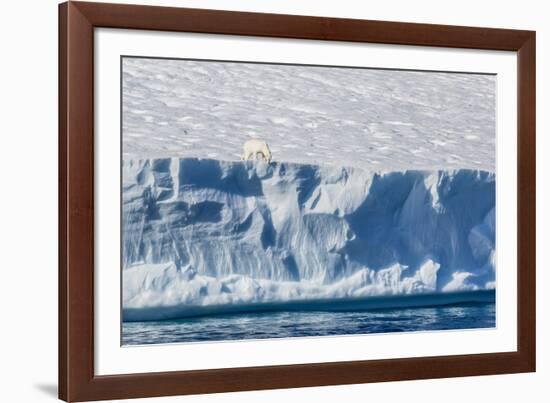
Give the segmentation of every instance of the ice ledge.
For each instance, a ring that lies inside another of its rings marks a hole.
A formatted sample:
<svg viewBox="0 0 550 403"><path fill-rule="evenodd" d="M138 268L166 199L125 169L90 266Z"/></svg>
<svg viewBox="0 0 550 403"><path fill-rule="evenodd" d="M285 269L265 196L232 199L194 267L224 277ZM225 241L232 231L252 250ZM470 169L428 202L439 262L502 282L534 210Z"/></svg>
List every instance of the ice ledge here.
<svg viewBox="0 0 550 403"><path fill-rule="evenodd" d="M471 291L494 288L495 208L495 173L469 169L378 172L355 168L274 162L269 165L259 161L225 161L189 158L165 158L123 161L123 221L124 307L134 309L186 304L196 306L231 304L345 297Z"/></svg>

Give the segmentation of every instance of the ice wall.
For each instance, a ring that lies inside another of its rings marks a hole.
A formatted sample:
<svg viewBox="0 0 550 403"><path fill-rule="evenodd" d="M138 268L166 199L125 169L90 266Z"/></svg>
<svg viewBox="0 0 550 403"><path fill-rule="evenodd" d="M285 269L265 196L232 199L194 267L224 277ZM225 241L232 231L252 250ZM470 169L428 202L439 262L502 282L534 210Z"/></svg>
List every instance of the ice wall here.
<svg viewBox="0 0 550 403"><path fill-rule="evenodd" d="M327 298L477 290L494 288L495 208L495 174L473 170L374 172L353 168L275 162L268 165L260 161L241 162L186 158L143 160L126 160L123 164L122 248L123 258L123 307L135 309L165 306L199 306L233 303L237 304Z"/></svg>

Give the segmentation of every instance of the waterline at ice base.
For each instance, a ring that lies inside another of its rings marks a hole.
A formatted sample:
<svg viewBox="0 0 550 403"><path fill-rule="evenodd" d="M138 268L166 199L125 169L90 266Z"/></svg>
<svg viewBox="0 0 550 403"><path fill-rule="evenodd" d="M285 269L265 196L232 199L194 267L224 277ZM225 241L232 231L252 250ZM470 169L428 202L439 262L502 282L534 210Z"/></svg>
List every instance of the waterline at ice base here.
<svg viewBox="0 0 550 403"><path fill-rule="evenodd" d="M123 256L123 321L128 322L173 320L243 312L312 311L325 312L444 306L454 304L492 304L494 313L495 279L495 174L489 172L467 169L447 170L369 171L362 168L259 161L228 161L188 158L125 160L123 164L122 248Z"/></svg>

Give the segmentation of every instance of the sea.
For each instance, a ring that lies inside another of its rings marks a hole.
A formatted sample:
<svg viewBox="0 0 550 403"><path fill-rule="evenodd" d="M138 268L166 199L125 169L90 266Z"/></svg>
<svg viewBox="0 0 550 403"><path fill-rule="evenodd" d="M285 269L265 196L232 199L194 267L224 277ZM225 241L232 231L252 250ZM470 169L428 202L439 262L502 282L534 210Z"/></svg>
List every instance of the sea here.
<svg viewBox="0 0 550 403"><path fill-rule="evenodd" d="M121 342L122 346L176 343L209 342L277 338L311 337L381 333L433 331L492 328L496 326L495 301L459 303L437 306L394 308L365 310L352 309L335 311L307 309L240 312L213 314L178 319L157 321L122 322L122 338Z"/></svg>

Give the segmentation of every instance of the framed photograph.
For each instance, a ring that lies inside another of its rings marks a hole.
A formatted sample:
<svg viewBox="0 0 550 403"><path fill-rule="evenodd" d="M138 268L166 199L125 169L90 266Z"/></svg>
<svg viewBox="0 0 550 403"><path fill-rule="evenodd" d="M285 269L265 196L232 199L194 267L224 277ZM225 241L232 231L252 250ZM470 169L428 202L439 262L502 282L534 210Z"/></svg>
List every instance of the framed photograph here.
<svg viewBox="0 0 550 403"><path fill-rule="evenodd" d="M527 31L82 2L67 2L59 7L59 397L66 402L511 373L535 371L535 32Z"/></svg>

